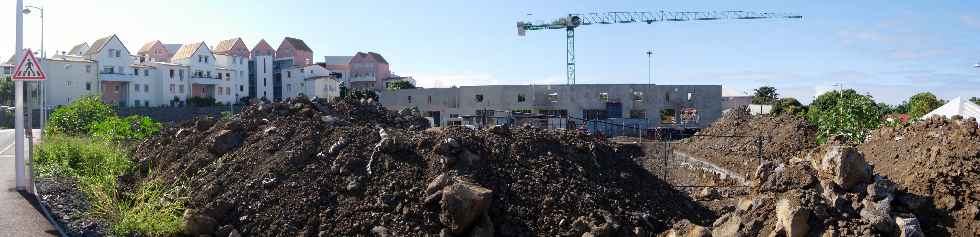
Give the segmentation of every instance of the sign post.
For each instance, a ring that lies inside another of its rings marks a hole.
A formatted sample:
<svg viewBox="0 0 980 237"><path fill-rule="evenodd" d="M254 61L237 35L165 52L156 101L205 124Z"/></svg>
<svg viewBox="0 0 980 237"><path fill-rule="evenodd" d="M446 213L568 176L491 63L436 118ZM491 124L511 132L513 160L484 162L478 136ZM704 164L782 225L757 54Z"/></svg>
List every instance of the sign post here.
<svg viewBox="0 0 980 237"><path fill-rule="evenodd" d="M23 100L23 81L15 81L15 112L14 116L15 126L15 138L14 136L15 152L16 186L17 191L26 191L27 181L25 176L24 137ZM21 12L23 8L23 0L17 0L16 4L15 45L15 58L21 57L23 46L23 15Z"/></svg>
<svg viewBox="0 0 980 237"><path fill-rule="evenodd" d="M25 50L21 59L12 74L11 79L15 81L16 85L15 102L16 106L15 121L15 143L16 189L21 190L30 191L27 184L25 155L23 145L25 137L25 132L30 133L33 131L25 131L23 112L24 112L23 93L23 81L44 81L46 77L39 62L34 56L30 49ZM28 123L33 122L28 119ZM27 139L32 139L28 136Z"/></svg>

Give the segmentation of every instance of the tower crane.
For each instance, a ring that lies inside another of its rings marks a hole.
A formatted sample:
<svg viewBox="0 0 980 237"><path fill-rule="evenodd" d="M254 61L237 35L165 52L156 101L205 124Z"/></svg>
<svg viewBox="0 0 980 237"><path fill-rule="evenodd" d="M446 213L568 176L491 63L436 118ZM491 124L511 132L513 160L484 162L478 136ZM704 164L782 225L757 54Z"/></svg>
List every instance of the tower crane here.
<svg viewBox="0 0 980 237"><path fill-rule="evenodd" d="M802 16L786 14L761 12L741 11L697 12L684 11L680 12L661 11L657 12L610 12L602 13L570 14L566 17L562 17L547 23L534 23L521 21L517 21L518 36L525 36L527 31L544 30L556 30L565 29L567 34L566 56L567 66L567 84L575 84L575 50L574 41L575 29L581 26L634 23L676 22L691 21L706 21L735 19L744 20L777 18L790 19L802 19Z"/></svg>

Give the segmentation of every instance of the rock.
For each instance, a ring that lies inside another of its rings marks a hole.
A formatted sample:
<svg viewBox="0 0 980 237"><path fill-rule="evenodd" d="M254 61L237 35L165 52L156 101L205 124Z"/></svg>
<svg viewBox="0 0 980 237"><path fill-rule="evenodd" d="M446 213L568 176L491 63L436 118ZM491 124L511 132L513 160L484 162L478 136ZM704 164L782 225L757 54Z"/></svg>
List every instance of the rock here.
<svg viewBox="0 0 980 237"><path fill-rule="evenodd" d="M698 199L706 200L713 199L719 196L719 194L717 190L713 188L707 187L709 188L703 188L702 190L697 196Z"/></svg>
<svg viewBox="0 0 980 237"><path fill-rule="evenodd" d="M439 215L440 222L454 234L457 235L461 234L473 224L480 216L485 211L489 208L491 201L492 191L478 185L463 181L458 181L443 188L441 211Z"/></svg>
<svg viewBox="0 0 980 237"><path fill-rule="evenodd" d="M327 124L333 124L337 122L338 120L339 119L335 116L329 115L325 116L321 116L321 121L322 121Z"/></svg>
<svg viewBox="0 0 980 237"><path fill-rule="evenodd" d="M712 232L705 227L694 224L689 221L685 219L678 222L665 234L661 235L667 237L712 237Z"/></svg>
<svg viewBox="0 0 980 237"><path fill-rule="evenodd" d="M867 187L868 198L870 198L874 201L878 201L887 197L892 197L894 192L896 189L896 184L885 177L879 176L875 176L875 179L873 183Z"/></svg>
<svg viewBox="0 0 980 237"><path fill-rule="evenodd" d="M958 202L955 196L949 195L945 195L937 199L935 199L934 203L936 207L945 210L950 211L954 210L957 206Z"/></svg>
<svg viewBox="0 0 980 237"><path fill-rule="evenodd" d="M342 137L328 149L327 153L331 155L335 155L336 154L347 145L349 141L344 137Z"/></svg>
<svg viewBox="0 0 980 237"><path fill-rule="evenodd" d="M726 214L723 218L719 218L719 220L724 219L724 222L719 223L719 221L715 222L714 228L712 231L713 236L718 237L733 237L740 236L739 232L741 231L742 227L742 220L739 216L731 214Z"/></svg>
<svg viewBox="0 0 980 237"><path fill-rule="evenodd" d="M449 156L454 156L461 151L461 145L459 141L453 138L447 138L435 146L434 151L438 154Z"/></svg>
<svg viewBox="0 0 980 237"><path fill-rule="evenodd" d="M479 223L475 226L473 228L470 233L471 237L494 237L494 227L493 223L488 214L484 212L481 218Z"/></svg>
<svg viewBox="0 0 980 237"><path fill-rule="evenodd" d="M776 211L777 219L785 232L787 237L799 237L806 236L810 227L808 222L811 214L811 210L801 207L798 200L781 199L777 202Z"/></svg>
<svg viewBox="0 0 980 237"><path fill-rule="evenodd" d="M896 234L900 237L923 237L925 236L917 218L913 217L895 217L895 223L897 227L897 232Z"/></svg>
<svg viewBox="0 0 980 237"><path fill-rule="evenodd" d="M206 131L212 127L214 125L215 121L212 120L214 119L207 118L203 118L196 121L194 126L196 130L201 132Z"/></svg>
<svg viewBox="0 0 980 237"><path fill-rule="evenodd" d="M212 144L210 148L210 152L218 156L222 155L236 148L243 142L244 138L240 132L234 132L230 130L220 130L215 136L210 139L210 143Z"/></svg>
<svg viewBox="0 0 980 237"><path fill-rule="evenodd" d="M506 135L510 134L510 130L509 126L505 125L496 125L494 126L489 128L489 131L492 133L500 135Z"/></svg>
<svg viewBox="0 0 980 237"><path fill-rule="evenodd" d="M209 235L215 232L217 227L217 223L215 219L204 215L199 214L193 209L187 209L184 213L182 219L183 219L184 233L191 236Z"/></svg>
<svg viewBox="0 0 980 237"><path fill-rule="evenodd" d="M228 237L241 237L241 234L236 230L232 230L228 235Z"/></svg>
<svg viewBox="0 0 980 237"><path fill-rule="evenodd" d="M453 178L448 175L444 173L437 176L430 181L425 190L425 195L427 196L432 194L440 190L454 182Z"/></svg>
<svg viewBox="0 0 980 237"><path fill-rule="evenodd" d="M889 197L876 202L866 199L862 203L864 207L861 210L859 214L863 221L867 223L877 231L885 233L890 233L894 228L893 223L893 219L890 215L892 198Z"/></svg>
<svg viewBox="0 0 980 237"><path fill-rule="evenodd" d="M388 228L381 226L375 226L375 227L371 229L371 233L379 237L392 237L394 236Z"/></svg>
<svg viewBox="0 0 980 237"><path fill-rule="evenodd" d="M865 183L871 180L872 176L871 168L865 160L863 156L856 148L838 145L830 147L821 160L820 171L824 176L829 178L842 189L847 190L855 190L858 183Z"/></svg>

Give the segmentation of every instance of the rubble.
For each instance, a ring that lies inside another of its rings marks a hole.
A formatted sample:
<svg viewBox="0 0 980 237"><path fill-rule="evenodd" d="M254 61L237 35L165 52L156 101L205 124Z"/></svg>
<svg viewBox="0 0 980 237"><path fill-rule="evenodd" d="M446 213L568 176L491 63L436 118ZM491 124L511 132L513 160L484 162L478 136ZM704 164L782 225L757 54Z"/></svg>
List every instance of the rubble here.
<svg viewBox="0 0 980 237"><path fill-rule="evenodd" d="M301 98L278 103L254 105L227 119L202 118L167 128L135 148L134 183L157 180L186 186L188 213L185 217L187 235L251 236L552 236L569 234L577 236L634 236L663 233L677 220L686 219L698 225L706 225L716 218L713 213L643 169L637 162L644 155L638 147L610 143L576 131L561 131L499 126L482 130L463 127L428 128L428 122L413 110L387 111L372 100L352 98L334 101L310 101Z"/></svg>

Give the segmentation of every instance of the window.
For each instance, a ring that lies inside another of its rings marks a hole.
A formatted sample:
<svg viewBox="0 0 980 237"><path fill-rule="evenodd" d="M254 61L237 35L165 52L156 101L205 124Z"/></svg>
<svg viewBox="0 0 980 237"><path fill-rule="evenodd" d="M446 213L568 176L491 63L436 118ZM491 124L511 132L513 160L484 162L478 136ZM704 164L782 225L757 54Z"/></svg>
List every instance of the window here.
<svg viewBox="0 0 980 237"><path fill-rule="evenodd" d="M547 98L553 103L557 103L560 101L560 97L558 92L556 91L552 91L547 94Z"/></svg>
<svg viewBox="0 0 980 237"><path fill-rule="evenodd" d="M137 107L139 107L141 103L140 102L142 101L138 100L135 100L134 106Z"/></svg>
<svg viewBox="0 0 980 237"><path fill-rule="evenodd" d="M211 71L207 71L206 74L207 77L210 78L211 78ZM219 80L220 78L220 73L219 75Z"/></svg>
<svg viewBox="0 0 980 237"><path fill-rule="evenodd" d="M113 49L108 49L109 57L116 57L115 50Z"/></svg>
<svg viewBox="0 0 980 237"><path fill-rule="evenodd" d="M561 109L563 110L541 110L539 111L541 114L553 117L567 117L568 115L567 110Z"/></svg>
<svg viewBox="0 0 980 237"><path fill-rule="evenodd" d="M174 79L175 75L175 71L172 69L170 69L169 72L170 79Z"/></svg>
<svg viewBox="0 0 980 237"><path fill-rule="evenodd" d="M633 91L632 95L632 99L637 102L641 102L643 99L643 92L639 91Z"/></svg>
<svg viewBox="0 0 980 237"><path fill-rule="evenodd" d="M67 87L70 87L71 85L71 81L66 81Z"/></svg>
<svg viewBox="0 0 980 237"><path fill-rule="evenodd" d="M589 120L603 120L607 119L607 111L605 110L583 110L583 113L584 119Z"/></svg>
<svg viewBox="0 0 980 237"><path fill-rule="evenodd" d="M682 111L681 118L684 123L696 123L700 120L699 119L698 113L696 108L686 108Z"/></svg>
<svg viewBox="0 0 980 237"><path fill-rule="evenodd" d="M483 94L476 94L474 100L478 103L483 102L484 98Z"/></svg>
<svg viewBox="0 0 980 237"><path fill-rule="evenodd" d="M675 114L675 110L670 108L666 108L668 109L664 109L660 110L660 120L662 124L674 124L676 123Z"/></svg>
<svg viewBox="0 0 980 237"><path fill-rule="evenodd" d="M207 63L208 63L209 57L208 56L204 56L204 62Z"/></svg>
<svg viewBox="0 0 980 237"><path fill-rule="evenodd" d="M671 94L667 93L665 95L665 101L666 103L670 103L670 95Z"/></svg>
<svg viewBox="0 0 980 237"><path fill-rule="evenodd" d="M232 90L231 87L226 87L226 95L230 95Z"/></svg>
<svg viewBox="0 0 980 237"><path fill-rule="evenodd" d="M518 94L517 98L517 102L525 102L526 100L525 96L523 95L525 94Z"/></svg>
<svg viewBox="0 0 980 237"><path fill-rule="evenodd" d="M217 90L219 95L223 93L223 87L218 87L217 89L219 90Z"/></svg>
<svg viewBox="0 0 980 237"><path fill-rule="evenodd" d="M121 53L120 53L121 51L120 50L116 50L115 53L115 57L119 58L120 56L121 58Z"/></svg>
<svg viewBox="0 0 980 237"><path fill-rule="evenodd" d="M287 78L291 78L291 71L287 71Z"/></svg>
<svg viewBox="0 0 980 237"><path fill-rule="evenodd" d="M633 109L635 110L630 110L629 118L640 119L646 118L646 115L645 110L639 109Z"/></svg>
<svg viewBox="0 0 980 237"><path fill-rule="evenodd" d="M144 84L144 92L149 92L149 86L148 84Z"/></svg>
<svg viewBox="0 0 980 237"><path fill-rule="evenodd" d="M286 86L287 92L291 92L292 86L291 88L291 84L287 84Z"/></svg>
<svg viewBox="0 0 980 237"><path fill-rule="evenodd" d="M407 100L409 104L412 103L412 96L407 96Z"/></svg>
<svg viewBox="0 0 980 237"><path fill-rule="evenodd" d="M133 68L133 75L138 76L139 76L140 72L139 74L139 69L137 68Z"/></svg>
<svg viewBox="0 0 980 237"><path fill-rule="evenodd" d="M175 91L175 84L170 84L170 88L169 88L171 93L174 93Z"/></svg>
<svg viewBox="0 0 980 237"><path fill-rule="evenodd" d="M85 87L87 91L90 91L91 89L91 84L90 82L86 82L86 83Z"/></svg>
<svg viewBox="0 0 980 237"><path fill-rule="evenodd" d="M242 85L238 86L240 87L240 92L243 92L244 90L244 86Z"/></svg>
<svg viewBox="0 0 980 237"><path fill-rule="evenodd" d="M263 73L267 73L267 67L266 60L268 59L263 58L262 62L263 68Z"/></svg>
<svg viewBox="0 0 980 237"><path fill-rule="evenodd" d="M119 93L120 89L120 87L121 86L118 85L114 86L114 91L115 93Z"/></svg>
<svg viewBox="0 0 980 237"><path fill-rule="evenodd" d="M217 75L217 79L222 79L222 75L224 74L218 73Z"/></svg>
<svg viewBox="0 0 980 237"><path fill-rule="evenodd" d="M149 102L148 101L144 101L144 105L145 107L149 107Z"/></svg>
<svg viewBox="0 0 980 237"><path fill-rule="evenodd" d="M231 77L231 74L229 73L225 73L226 81L230 81Z"/></svg>
<svg viewBox="0 0 980 237"><path fill-rule="evenodd" d="M144 69L143 73L145 77L148 77L149 75L149 71L148 69Z"/></svg>
<svg viewBox="0 0 980 237"><path fill-rule="evenodd" d="M87 73L91 73L91 65L86 65L85 68L85 72Z"/></svg>
<svg viewBox="0 0 980 237"><path fill-rule="evenodd" d="M688 93L687 94L687 99L688 101L692 101L694 99L695 95L695 93L694 92L690 92Z"/></svg>
<svg viewBox="0 0 980 237"><path fill-rule="evenodd" d="M608 92L600 92L599 95L599 100L603 102L607 102L609 101L609 97Z"/></svg>
<svg viewBox="0 0 980 237"><path fill-rule="evenodd" d="M184 77L184 70L182 69L181 68L178 72L179 79L182 81Z"/></svg>
<svg viewBox="0 0 980 237"><path fill-rule="evenodd" d="M184 85L179 85L179 91L177 92L181 93L184 93Z"/></svg>
<svg viewBox="0 0 980 237"><path fill-rule="evenodd" d="M428 96L427 98L427 102L428 104L432 104L432 96Z"/></svg>
<svg viewBox="0 0 980 237"><path fill-rule="evenodd" d="M102 71L103 74L113 74L115 68L111 66L105 66Z"/></svg>

